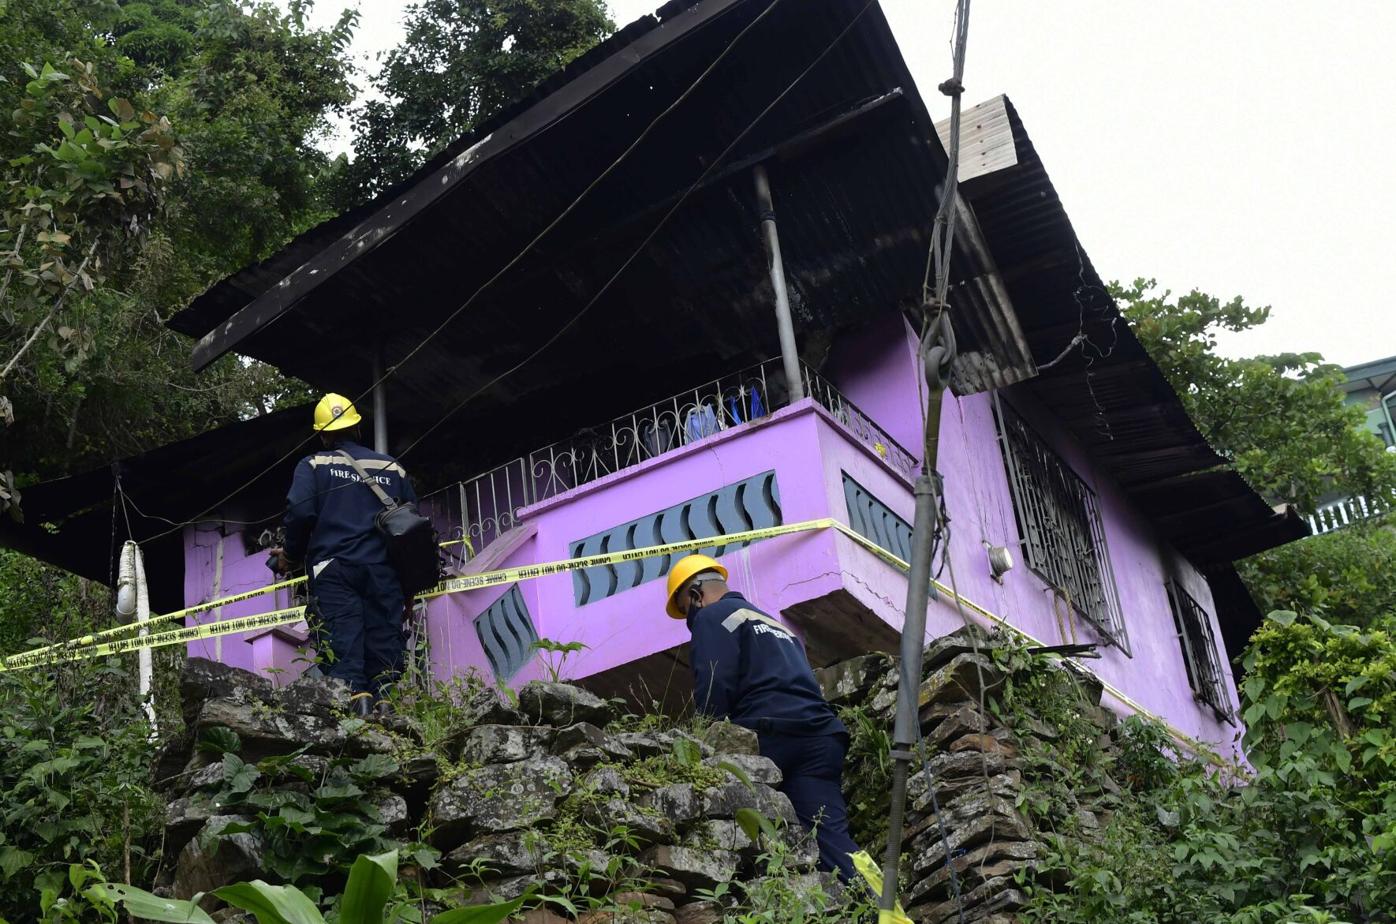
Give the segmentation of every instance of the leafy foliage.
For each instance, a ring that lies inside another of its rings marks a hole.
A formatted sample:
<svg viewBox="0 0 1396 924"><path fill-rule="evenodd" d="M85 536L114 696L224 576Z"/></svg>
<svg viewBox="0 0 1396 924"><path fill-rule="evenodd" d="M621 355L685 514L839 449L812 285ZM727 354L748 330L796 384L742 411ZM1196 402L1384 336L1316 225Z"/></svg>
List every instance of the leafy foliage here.
<svg viewBox="0 0 1396 924"><path fill-rule="evenodd" d="M337 924L380 924L384 922L415 921L419 918L402 916L402 908L393 901L398 885L398 852L389 851L378 855L361 855L354 862L343 892L338 901ZM231 907L252 913L260 924L325 924L326 919L308 895L293 886L268 884L260 879L219 888L213 894ZM138 888L108 883L83 893L95 906L98 901L119 902L134 916L144 920L185 924L212 924L213 919L198 906L202 895L186 900L162 899ZM522 907L523 898L512 901L467 907L434 915L432 920L441 924L498 924Z"/></svg>
<svg viewBox="0 0 1396 924"><path fill-rule="evenodd" d="M356 205L404 178L457 137L475 128L615 30L602 0L422 0L407 7L405 40L386 55L372 84L375 95L354 112L354 160L344 170L340 201L342 206Z"/></svg>
<svg viewBox="0 0 1396 924"><path fill-rule="evenodd" d="M1258 632L1245 658L1248 674L1242 689L1250 766L1222 771L1178 753L1164 758L1165 732L1138 721L1116 729L1117 745L1063 759L1055 745L1030 750L1034 783L1024 806L1047 832L1037 878L1022 877L1032 896L1023 920L1063 922L1222 922L1231 923L1383 921L1396 904L1396 759L1391 709L1396 706L1396 641L1386 624L1365 631L1277 611ZM1022 702L1045 716L1062 737L1086 748L1084 728L1067 712L1039 702L1029 686L1019 684ZM1088 798L1103 822L1097 830L1078 823L1053 800ZM1041 670L1019 662L1014 678L1030 677Z"/></svg>
<svg viewBox="0 0 1396 924"><path fill-rule="evenodd" d="M709 890L698 890L698 896L723 908L721 924L844 924L879 920L875 897L859 883L852 883L848 889L836 891L826 888L820 880L790 876L789 869L793 850L769 820L762 817L756 841L762 845L762 852L757 861L757 876L747 881L724 882Z"/></svg>
<svg viewBox="0 0 1396 924"><path fill-rule="evenodd" d="M847 787L846 795L850 829L855 842L861 844L880 844L886 842L892 772L890 732L885 723L878 721L864 706L849 706L839 710L840 718L849 732L850 741L845 760L847 768L858 777L858 785Z"/></svg>
<svg viewBox="0 0 1396 924"><path fill-rule="evenodd" d="M264 367L228 358L196 379L187 366L188 342L164 327L165 319L213 281L267 255L290 236L330 215L323 201L331 161L315 146L328 129L327 117L353 100L347 49L355 20L349 13L331 30L306 29L302 2L285 14L269 3L244 4L233 0L122 0L7 0L0 11L0 111L15 112L13 129L0 136L5 223L0 250L12 280L0 300L0 340L16 345L35 339L4 381L13 409L5 462L24 481L66 474L298 399L305 391Z"/></svg>
<svg viewBox="0 0 1396 924"><path fill-rule="evenodd" d="M1384 452L1380 440L1364 429L1361 411L1344 406L1340 390L1341 371L1314 353L1296 353L1229 360L1216 352L1218 330L1243 331L1266 322L1270 308L1249 306L1239 297L1226 302L1196 290L1176 298L1150 280L1137 280L1129 286L1114 285L1111 290L1138 337L1171 382L1204 436L1262 493L1311 511L1325 494L1386 496L1396 489L1396 457Z"/></svg>
<svg viewBox="0 0 1396 924"><path fill-rule="evenodd" d="M85 670L81 695L66 696L51 678L29 673L0 673L0 827L0 919L29 920L42 899L46 916L68 880L70 864L81 870L90 862L112 869L130 869L134 878L148 875L156 861L149 838L163 826L163 806L146 785L154 750L141 712L122 692L133 687L133 680L117 668L103 667ZM55 910L50 920L69 920ZM87 888L85 879L72 888Z"/></svg>
<svg viewBox="0 0 1396 924"><path fill-rule="evenodd" d="M1396 572L1396 533L1389 521L1369 521L1279 547L1241 563L1240 571L1262 611L1289 610L1318 614L1335 623L1365 626L1374 618L1396 614L1396 582L1391 579Z"/></svg>
<svg viewBox="0 0 1396 924"><path fill-rule="evenodd" d="M266 870L287 884L320 882L347 869L359 854L383 852L392 846L369 796L374 783L398 772L397 762L376 754L357 760L332 758L321 775L299 760L301 753L264 759L253 766L231 752L222 756L223 784L213 800L228 811L253 816L254 822L229 824L214 837L256 830L267 845L263 862ZM305 793L284 787L290 781L305 785Z"/></svg>

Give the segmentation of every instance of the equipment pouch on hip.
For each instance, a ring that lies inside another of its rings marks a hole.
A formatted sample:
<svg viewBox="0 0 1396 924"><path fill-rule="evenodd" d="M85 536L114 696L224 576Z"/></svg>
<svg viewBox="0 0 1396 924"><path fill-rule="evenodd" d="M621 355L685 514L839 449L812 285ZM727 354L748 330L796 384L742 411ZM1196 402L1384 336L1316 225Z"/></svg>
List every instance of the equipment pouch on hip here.
<svg viewBox="0 0 1396 924"><path fill-rule="evenodd" d="M435 532L429 519L420 514L413 503L399 503L389 497L348 452L340 449L340 453L385 507L374 518L375 526L385 541L390 562L396 573L404 593L409 597L434 586L439 581L440 573L439 549Z"/></svg>

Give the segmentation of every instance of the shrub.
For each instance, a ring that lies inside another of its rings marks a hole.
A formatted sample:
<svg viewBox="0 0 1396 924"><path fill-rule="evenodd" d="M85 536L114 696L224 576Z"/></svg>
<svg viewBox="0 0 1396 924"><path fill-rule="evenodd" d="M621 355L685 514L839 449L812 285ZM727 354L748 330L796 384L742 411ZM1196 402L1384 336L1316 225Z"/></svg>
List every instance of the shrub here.
<svg viewBox="0 0 1396 924"><path fill-rule="evenodd" d="M112 688L133 690L135 681L116 666L87 666L80 675L68 675L77 692L65 697L53 677L25 671L0 674L0 841L0 917L28 921L43 891L56 892L67 878L70 864L96 863L134 881L148 881L158 859L152 851L163 823L163 805L147 785L154 752L147 724L132 696L110 696Z"/></svg>

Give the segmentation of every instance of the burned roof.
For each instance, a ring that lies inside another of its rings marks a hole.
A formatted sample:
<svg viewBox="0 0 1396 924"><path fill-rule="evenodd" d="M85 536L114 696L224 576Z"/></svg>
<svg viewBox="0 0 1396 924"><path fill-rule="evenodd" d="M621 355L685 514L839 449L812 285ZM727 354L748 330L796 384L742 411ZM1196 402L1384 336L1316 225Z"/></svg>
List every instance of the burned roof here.
<svg viewBox="0 0 1396 924"><path fill-rule="evenodd" d="M193 357L199 367L231 349L264 360L320 388L356 394L368 387L376 349L390 368L389 411L400 426L425 427L467 398L471 414L489 414L587 378L598 352L631 378L662 377L677 364L744 365L770 356L777 343L768 273L750 167L763 162L770 173L797 328L835 332L864 324L869 316L918 305L930 225L947 159L879 6L866 0L687 0L629 26L543 86L528 100L451 146L411 179L364 208L303 235L277 255L210 288L170 325L199 339ZM967 316L961 344L977 358L983 385L1003 385L1031 374L1030 364L1009 308L981 295ZM965 279L979 275L974 255L962 246L956 271ZM534 361L518 366L559 330L559 339Z"/></svg>
<svg viewBox="0 0 1396 924"><path fill-rule="evenodd" d="M0 546L12 548L98 582L110 583L122 542L129 537L142 543L150 579L153 608L163 612L183 606L183 522L206 516L226 525L273 524L283 512L286 491L298 454L282 459L309 430L310 408L295 407L234 423L118 461L114 465L24 488L21 502L25 520L20 524L0 517ZM215 513L207 508L231 496Z"/></svg>

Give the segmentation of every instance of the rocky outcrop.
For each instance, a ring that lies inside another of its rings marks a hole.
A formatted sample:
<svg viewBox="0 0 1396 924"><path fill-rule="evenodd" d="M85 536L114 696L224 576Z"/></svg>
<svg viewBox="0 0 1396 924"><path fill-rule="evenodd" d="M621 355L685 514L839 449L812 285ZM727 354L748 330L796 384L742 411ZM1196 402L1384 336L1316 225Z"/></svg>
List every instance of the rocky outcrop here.
<svg viewBox="0 0 1396 924"><path fill-rule="evenodd" d="M469 883L472 901L511 899L533 889L608 899L608 910L559 915L560 906L535 909L523 921L707 923L723 920L725 895L780 880L780 891L793 895L814 878L817 852L781 791L780 769L760 755L756 734L735 726L640 728L616 718L612 704L580 688L560 683L530 683L511 701L487 689L474 688L456 703L451 733L425 738L413 720L402 717L357 718L346 713L347 690L327 681L301 681L280 692L248 673L193 660L182 684L189 733L163 750L156 773L169 790L166 825L170 894L186 896L244 878L275 878L271 856L279 843L260 814L281 812L284 826L307 822L299 806L328 804L332 811L359 812L374 836L405 843L427 840L441 855L431 884ZM1000 708L1007 679L988 635L967 628L928 645L917 701L923 742L911 766L903 839L902 904L916 924L958 921L1012 924L1041 849L1032 822L1021 809L1035 770L1032 758L1057 732L1035 718L1004 723ZM898 660L881 654L858 657L817 672L829 702L842 709L855 737L845 778L857 840L879 858L885 833L888 791L886 736L891 730L898 678ZM1108 740L1113 717L1099 707L1099 686L1082 679L1080 709ZM1076 824L1087 832L1104 823L1101 804L1085 800L1070 807ZM764 840L751 811L783 830L779 846Z"/></svg>
<svg viewBox="0 0 1396 924"><path fill-rule="evenodd" d="M794 873L811 873L818 856L779 786L780 771L759 753L754 733L725 723L711 724L695 735L676 729L641 731L618 728L611 704L580 688L560 683L530 683L519 691L516 705L487 690L472 690L459 704L459 731L425 744L415 723L403 717L349 715L347 690L330 680L301 680L280 691L254 675L209 662L191 661L182 686L189 732L165 749L157 775L167 789L166 845L175 861L165 888L180 898L247 878L277 879L267 838L284 836L286 824L315 824L316 804L359 815L379 836L407 844L425 838L441 854L435 885L466 880L476 901L513 898L538 885L563 893L581 876L625 885L608 903L621 911L591 912L576 921L657 922L721 920L699 893L755 872L766 844L755 842L737 819L743 809L753 809L785 829L781 850ZM572 921L539 911L531 919Z"/></svg>
<svg viewBox="0 0 1396 924"><path fill-rule="evenodd" d="M922 745L912 760L902 846L903 905L916 924L946 924L957 921L1011 924L1028 899L1020 883L1034 880L1040 833L1022 809L1029 788L1045 770L1027 759L1029 754L1044 754L1058 733L1047 722L1017 715L1004 722L1005 672L991 652L1001 642L980 629L968 627L932 642L925 651L918 701ZM898 659L878 654L855 658L816 672L828 699L855 720L855 740L876 741L881 747L853 747L845 775L856 832L878 855L885 840L888 780L885 741L876 737L892 729L898 679ZM1071 707L1097 724L1106 743L1118 720L1100 705L1101 684L1083 672L1062 668L1073 692ZM1096 819L1092 802L1078 810L1080 828L1089 829Z"/></svg>

